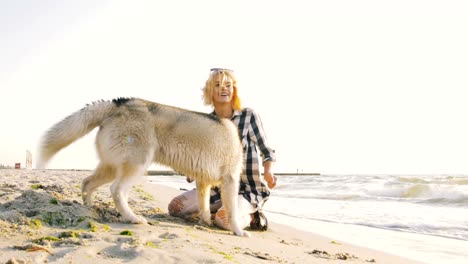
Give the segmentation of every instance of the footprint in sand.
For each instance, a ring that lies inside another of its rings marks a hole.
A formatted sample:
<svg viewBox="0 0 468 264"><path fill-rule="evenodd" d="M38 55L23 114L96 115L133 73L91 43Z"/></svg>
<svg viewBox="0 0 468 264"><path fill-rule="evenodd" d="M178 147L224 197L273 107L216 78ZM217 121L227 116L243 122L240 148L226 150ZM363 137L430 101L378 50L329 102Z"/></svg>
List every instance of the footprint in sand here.
<svg viewBox="0 0 468 264"><path fill-rule="evenodd" d="M176 234L174 234L172 233L167 232L162 234L158 237L160 238L165 239L174 239L180 237Z"/></svg>

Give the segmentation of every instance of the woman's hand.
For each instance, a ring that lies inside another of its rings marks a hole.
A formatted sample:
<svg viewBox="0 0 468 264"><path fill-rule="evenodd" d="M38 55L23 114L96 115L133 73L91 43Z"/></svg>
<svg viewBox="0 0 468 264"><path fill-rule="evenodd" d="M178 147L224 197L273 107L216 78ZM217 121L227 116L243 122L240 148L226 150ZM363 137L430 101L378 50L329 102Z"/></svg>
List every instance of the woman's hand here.
<svg viewBox="0 0 468 264"><path fill-rule="evenodd" d="M272 173L268 171L267 171L265 172L264 173L264 177L266 181L269 188L272 189L276 186L277 182L277 177Z"/></svg>
<svg viewBox="0 0 468 264"><path fill-rule="evenodd" d="M273 162L269 160L268 160L263 163L264 171L264 177L266 181L269 188L271 189L275 187L277 182L277 177L270 171L272 171L271 167L272 169Z"/></svg>

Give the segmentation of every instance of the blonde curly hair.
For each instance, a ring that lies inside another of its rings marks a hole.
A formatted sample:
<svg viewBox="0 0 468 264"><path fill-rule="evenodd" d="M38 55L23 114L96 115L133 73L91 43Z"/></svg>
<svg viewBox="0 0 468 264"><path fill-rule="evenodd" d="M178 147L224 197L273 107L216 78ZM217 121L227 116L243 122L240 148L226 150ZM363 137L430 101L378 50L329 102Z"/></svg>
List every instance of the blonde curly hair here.
<svg viewBox="0 0 468 264"><path fill-rule="evenodd" d="M215 68L211 69L209 77L205 84L206 85L202 88L203 94L203 101L205 105L209 105L213 106L213 90L215 86L215 83L220 75L224 83L228 78L232 81L233 91L233 95L231 103L234 110L241 110L241 103L240 99L238 95L237 81L233 74L232 70Z"/></svg>

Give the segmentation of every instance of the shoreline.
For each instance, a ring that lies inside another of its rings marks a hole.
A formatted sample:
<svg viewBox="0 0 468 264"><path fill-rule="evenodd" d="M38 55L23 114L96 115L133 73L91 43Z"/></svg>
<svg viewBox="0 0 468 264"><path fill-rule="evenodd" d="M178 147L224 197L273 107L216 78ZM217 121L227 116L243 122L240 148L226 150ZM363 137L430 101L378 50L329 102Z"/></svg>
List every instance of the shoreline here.
<svg viewBox="0 0 468 264"><path fill-rule="evenodd" d="M372 222L358 224L342 222L329 220L324 220L314 216L315 206L323 206L318 211L323 210L324 204L317 204L319 200L311 199L290 198L280 195L275 191L270 198L264 209L270 222L284 224L306 232L311 231L314 233L331 238L339 238L341 242L344 242L386 252L426 263L440 263L463 264L468 256L468 241L455 239L451 237L440 236L424 233L412 232L389 228L383 228L381 223L372 224ZM187 190L195 188L194 184L187 183L184 177L162 176L158 177L146 177L152 184L161 184L173 188ZM290 205L295 210L289 210ZM354 212L348 212L351 216Z"/></svg>
<svg viewBox="0 0 468 264"><path fill-rule="evenodd" d="M370 249L397 255L401 257L425 263L446 263L461 264L466 262L467 251L468 245L466 241L437 236L428 235L394 230L375 228L376 227L358 225L337 223L306 219L294 219L291 217L267 211L269 219L273 222L287 223L295 226L294 228L305 231L312 230L316 234L328 237L339 238L340 242L347 243L357 246L366 247Z"/></svg>
<svg viewBox="0 0 468 264"><path fill-rule="evenodd" d="M149 221L150 225L133 225L119 222L117 212L110 197L109 184L97 189L92 208L87 208L81 204L80 190L81 180L89 175L89 171L67 170L14 170L0 170L0 264L12 260L37 263L85 263L91 261L98 263L152 263L156 261L164 263L257 263L262 260L276 263L422 263L379 251L342 242L339 237L329 238L310 232L304 232L293 227L271 222L269 231L263 232L250 231L252 238L243 238L235 236L230 232L213 227L201 226L195 223L172 217L167 214L167 205L171 199L182 191L169 187L156 184L148 184L144 176L130 191L129 205L137 214L145 216ZM45 237L56 237L49 240Z"/></svg>

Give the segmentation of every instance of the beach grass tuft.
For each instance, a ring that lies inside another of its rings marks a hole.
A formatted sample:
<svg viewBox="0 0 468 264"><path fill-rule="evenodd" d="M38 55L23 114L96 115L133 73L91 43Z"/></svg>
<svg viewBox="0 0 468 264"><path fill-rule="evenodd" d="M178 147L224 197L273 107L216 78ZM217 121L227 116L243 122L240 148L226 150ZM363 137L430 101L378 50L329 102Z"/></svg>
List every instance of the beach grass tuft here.
<svg viewBox="0 0 468 264"><path fill-rule="evenodd" d="M42 237L34 240L31 242L38 244L42 243L44 241L60 241L60 238L53 236L44 236L46 237Z"/></svg>
<svg viewBox="0 0 468 264"><path fill-rule="evenodd" d="M149 241L145 243L145 246L152 248L160 248L160 246L150 241Z"/></svg>
<svg viewBox="0 0 468 264"><path fill-rule="evenodd" d="M91 232L96 232L98 231L98 227L97 224L91 221L88 223L88 228L89 228Z"/></svg>
<svg viewBox="0 0 468 264"><path fill-rule="evenodd" d="M80 232L78 231L73 230L69 231L66 231L59 234L59 238L78 238L80 236Z"/></svg>
<svg viewBox="0 0 468 264"><path fill-rule="evenodd" d="M42 226L42 222L38 219L33 219L29 222L29 226L33 229L40 229Z"/></svg>
<svg viewBox="0 0 468 264"><path fill-rule="evenodd" d="M133 236L133 232L129 230L125 230L121 232L120 231L120 235L131 236Z"/></svg>
<svg viewBox="0 0 468 264"><path fill-rule="evenodd" d="M153 201L155 200L154 196L140 188L134 187L133 186L134 191L139 194L139 198L144 199L142 200Z"/></svg>
<svg viewBox="0 0 468 264"><path fill-rule="evenodd" d="M66 221L63 214L60 212L46 212L43 216L43 221L50 225L50 226L57 225L63 225L67 222Z"/></svg>
<svg viewBox="0 0 468 264"><path fill-rule="evenodd" d="M31 189L38 190L38 189L42 189L45 187L41 184L33 184L32 186L31 184Z"/></svg>
<svg viewBox="0 0 468 264"><path fill-rule="evenodd" d="M207 244L208 248L209 246L211 250L215 253L223 256L225 259L230 260L234 260L234 257L231 255L225 252L219 250L214 247L214 246Z"/></svg>

